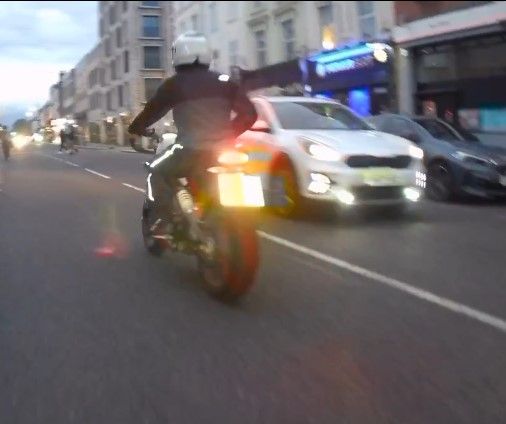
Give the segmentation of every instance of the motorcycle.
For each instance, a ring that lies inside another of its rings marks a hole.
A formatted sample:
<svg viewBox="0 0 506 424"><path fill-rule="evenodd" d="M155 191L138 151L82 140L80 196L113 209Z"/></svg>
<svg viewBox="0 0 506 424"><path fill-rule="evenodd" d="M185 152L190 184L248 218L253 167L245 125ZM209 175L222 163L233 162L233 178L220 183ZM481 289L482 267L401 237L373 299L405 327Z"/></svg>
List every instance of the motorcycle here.
<svg viewBox="0 0 506 424"><path fill-rule="evenodd" d="M151 255L160 256L167 250L196 256L198 269L205 289L216 298L226 301L232 301L246 294L254 283L259 263L259 245L256 230L256 222L260 209L265 206L265 197L261 176L248 173L248 155L233 146L216 152L216 163L206 168L204 175L189 175L184 178L175 178L172 182L173 195L172 204L172 230L169 236L153 235L151 231L154 221L148 183L142 211L142 233L145 247ZM150 137L157 146L168 138L151 133ZM149 180L150 163L146 161L145 165Z"/></svg>

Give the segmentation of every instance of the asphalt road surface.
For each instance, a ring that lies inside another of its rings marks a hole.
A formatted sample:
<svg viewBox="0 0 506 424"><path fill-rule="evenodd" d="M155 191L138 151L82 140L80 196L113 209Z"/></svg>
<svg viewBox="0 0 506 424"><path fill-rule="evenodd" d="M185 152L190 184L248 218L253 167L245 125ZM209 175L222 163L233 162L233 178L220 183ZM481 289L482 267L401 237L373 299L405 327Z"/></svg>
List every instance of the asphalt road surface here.
<svg viewBox="0 0 506 424"><path fill-rule="evenodd" d="M52 145L15 152L10 163L0 163L0 424L65 423L505 423L506 418L506 206L484 203L443 205L423 201L413 218L357 217L338 222L311 220L295 222L266 216L262 223L261 266L256 287L235 306L226 306L210 298L199 285L194 259L176 254L158 260L145 253L140 234L140 210L144 188L142 162L149 156L115 151L82 150L76 155L58 155Z"/></svg>

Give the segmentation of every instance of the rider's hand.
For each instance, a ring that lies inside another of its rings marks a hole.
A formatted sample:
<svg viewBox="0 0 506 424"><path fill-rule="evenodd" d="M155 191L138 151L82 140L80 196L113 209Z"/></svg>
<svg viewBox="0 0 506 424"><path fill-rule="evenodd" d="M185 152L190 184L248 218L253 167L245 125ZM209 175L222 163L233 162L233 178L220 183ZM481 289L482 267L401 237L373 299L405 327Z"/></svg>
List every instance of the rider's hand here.
<svg viewBox="0 0 506 424"><path fill-rule="evenodd" d="M144 132L144 134L143 135L147 137L151 137L155 135L155 129L151 128L147 128Z"/></svg>

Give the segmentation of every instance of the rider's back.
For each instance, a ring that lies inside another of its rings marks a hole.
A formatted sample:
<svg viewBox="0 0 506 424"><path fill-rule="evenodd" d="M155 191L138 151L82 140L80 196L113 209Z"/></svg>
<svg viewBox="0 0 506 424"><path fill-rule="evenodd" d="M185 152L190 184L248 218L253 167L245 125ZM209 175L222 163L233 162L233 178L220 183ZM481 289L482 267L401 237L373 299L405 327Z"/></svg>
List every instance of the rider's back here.
<svg viewBox="0 0 506 424"><path fill-rule="evenodd" d="M178 129L178 141L189 147L194 147L207 141L216 141L232 136L231 114L236 93L237 86L228 80L228 76L211 71L203 67L193 67L180 70L163 84L162 89L167 95L167 99L174 101L173 114L174 122Z"/></svg>

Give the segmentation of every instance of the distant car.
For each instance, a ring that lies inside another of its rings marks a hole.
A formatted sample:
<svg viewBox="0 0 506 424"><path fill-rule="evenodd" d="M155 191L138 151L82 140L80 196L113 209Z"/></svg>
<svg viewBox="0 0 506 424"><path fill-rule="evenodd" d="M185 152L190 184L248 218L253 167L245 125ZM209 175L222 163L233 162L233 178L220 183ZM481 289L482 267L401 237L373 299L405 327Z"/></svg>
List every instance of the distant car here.
<svg viewBox="0 0 506 424"><path fill-rule="evenodd" d="M351 207L363 205L379 205L404 206L417 201L422 193L423 177L422 150L406 139L376 131L347 107L330 100L302 97L253 97L252 101L257 109L259 118L252 128L238 139L253 160L268 161L268 185L275 191L275 185L283 181L286 204L274 209L281 215L292 216L303 210L302 206L310 201L320 201L343 207Z"/></svg>
<svg viewBox="0 0 506 424"><path fill-rule="evenodd" d="M464 194L489 198L506 197L506 149L487 145L480 142L478 138L465 129L450 125L441 119L419 116L410 117L392 114L385 114L369 118L368 121L379 130L388 133L397 135L411 140L424 150L424 161L427 171L427 195L435 200L446 201Z"/></svg>

